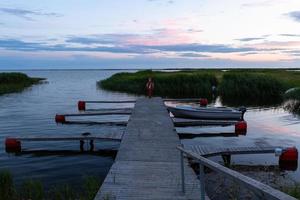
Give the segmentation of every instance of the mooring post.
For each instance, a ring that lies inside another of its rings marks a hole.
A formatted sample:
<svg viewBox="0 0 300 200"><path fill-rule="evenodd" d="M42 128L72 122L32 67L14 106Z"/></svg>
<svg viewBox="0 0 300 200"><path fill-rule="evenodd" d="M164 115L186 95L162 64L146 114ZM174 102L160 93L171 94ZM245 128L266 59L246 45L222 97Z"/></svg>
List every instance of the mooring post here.
<svg viewBox="0 0 300 200"><path fill-rule="evenodd" d="M94 140L90 140L90 151L94 151Z"/></svg>
<svg viewBox="0 0 300 200"><path fill-rule="evenodd" d="M180 149L181 164L181 180L182 188L182 192L185 193L185 183L184 168L184 156L182 151Z"/></svg>
<svg viewBox="0 0 300 200"><path fill-rule="evenodd" d="M83 153L84 149L84 141L82 140L80 140L80 149Z"/></svg>
<svg viewBox="0 0 300 200"><path fill-rule="evenodd" d="M200 180L200 185L201 195L200 193L201 197L201 200L205 200L205 189L204 174L204 167L200 162L199 165L199 170L200 178L199 176Z"/></svg>

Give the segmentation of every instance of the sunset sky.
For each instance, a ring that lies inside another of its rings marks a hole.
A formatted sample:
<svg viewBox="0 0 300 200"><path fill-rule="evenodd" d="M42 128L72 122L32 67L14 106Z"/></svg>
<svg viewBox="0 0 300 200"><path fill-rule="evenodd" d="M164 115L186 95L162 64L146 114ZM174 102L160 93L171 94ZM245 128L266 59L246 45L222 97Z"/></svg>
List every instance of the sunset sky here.
<svg viewBox="0 0 300 200"><path fill-rule="evenodd" d="M300 67L300 0L162 0L53 0L49 1L31 0L1 0L0 5L0 69L38 69L61 68L167 68L178 67L277 67Z"/></svg>

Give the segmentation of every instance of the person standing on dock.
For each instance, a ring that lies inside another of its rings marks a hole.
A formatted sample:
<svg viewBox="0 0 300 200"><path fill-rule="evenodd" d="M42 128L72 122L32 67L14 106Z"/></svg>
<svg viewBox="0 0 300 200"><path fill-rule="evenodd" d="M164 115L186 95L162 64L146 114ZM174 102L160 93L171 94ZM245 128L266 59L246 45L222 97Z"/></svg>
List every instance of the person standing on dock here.
<svg viewBox="0 0 300 200"><path fill-rule="evenodd" d="M146 88L148 97L151 98L153 94L154 87L154 83L151 77L150 78L149 76L148 81L146 84Z"/></svg>

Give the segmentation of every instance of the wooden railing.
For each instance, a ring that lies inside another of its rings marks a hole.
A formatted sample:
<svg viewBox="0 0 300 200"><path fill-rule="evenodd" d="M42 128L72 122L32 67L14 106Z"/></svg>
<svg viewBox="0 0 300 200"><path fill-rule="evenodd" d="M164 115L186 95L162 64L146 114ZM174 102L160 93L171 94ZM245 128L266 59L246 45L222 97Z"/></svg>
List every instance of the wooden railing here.
<svg viewBox="0 0 300 200"><path fill-rule="evenodd" d="M181 146L177 147L181 154L181 177L182 191L185 192L185 188L184 165L184 155L191 158L195 159L199 164L199 173L201 196L201 200L205 200L205 197L204 166L209 168L216 172L220 173L228 178L233 180L237 182L252 191L259 199L272 200L296 200L296 199L286 194L267 185L253 179L240 173L225 167L200 155L193 152L185 149Z"/></svg>

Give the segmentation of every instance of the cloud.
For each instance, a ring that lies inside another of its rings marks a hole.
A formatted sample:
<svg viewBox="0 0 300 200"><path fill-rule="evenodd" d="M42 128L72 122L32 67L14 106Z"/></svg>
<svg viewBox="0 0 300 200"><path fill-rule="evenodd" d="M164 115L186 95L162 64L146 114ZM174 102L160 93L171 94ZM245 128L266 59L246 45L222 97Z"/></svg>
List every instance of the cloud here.
<svg viewBox="0 0 300 200"><path fill-rule="evenodd" d="M287 15L294 20L298 22L300 22L300 11L292 11L294 12L290 12L285 15Z"/></svg>
<svg viewBox="0 0 300 200"><path fill-rule="evenodd" d="M0 8L0 12L12 15L28 20L33 20L32 17L33 16L43 16L58 17L63 16L57 13L51 12L47 12L35 11L23 9L11 8Z"/></svg>
<svg viewBox="0 0 300 200"><path fill-rule="evenodd" d="M243 38L235 39L242 42L245 42L252 41L266 39L263 37L246 37L248 38Z"/></svg>
<svg viewBox="0 0 300 200"><path fill-rule="evenodd" d="M241 47L233 47L226 45L221 45L219 44L215 45L211 45L194 43L192 44L188 44L168 45L164 45L148 46L144 46L144 48L147 48L162 51L181 52L185 52L189 51L194 52L200 52L219 53L225 53L244 52L253 51L257 50L255 48Z"/></svg>
<svg viewBox="0 0 300 200"><path fill-rule="evenodd" d="M273 1L274 0L266 0L258 2L245 3L240 6L242 7L261 7L268 6L272 5Z"/></svg>
<svg viewBox="0 0 300 200"><path fill-rule="evenodd" d="M279 36L283 36L292 37L300 37L300 34L279 34Z"/></svg>
<svg viewBox="0 0 300 200"><path fill-rule="evenodd" d="M196 33L203 32L203 30L197 29L188 29L187 31L191 33Z"/></svg>

